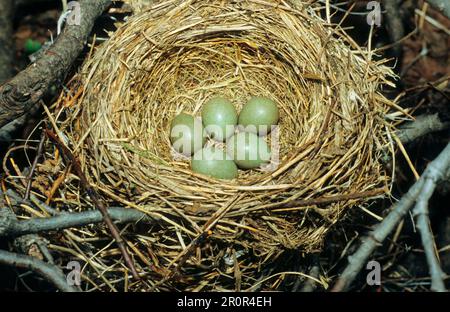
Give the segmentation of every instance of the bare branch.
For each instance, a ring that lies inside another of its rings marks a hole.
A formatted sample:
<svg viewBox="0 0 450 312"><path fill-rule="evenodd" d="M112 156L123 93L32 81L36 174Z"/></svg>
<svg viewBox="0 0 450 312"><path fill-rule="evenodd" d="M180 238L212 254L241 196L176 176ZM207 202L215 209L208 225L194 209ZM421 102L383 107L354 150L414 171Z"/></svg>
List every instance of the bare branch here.
<svg viewBox="0 0 450 312"><path fill-rule="evenodd" d="M0 207L0 237L14 237L29 234L53 231L70 228L80 227L92 224L100 223L104 221L101 213L97 210L92 210L75 213L61 213L60 215L48 218L35 218L21 221L10 218L2 213L2 209ZM123 223L136 222L141 220L151 222L151 219L143 213L136 210L118 207L109 207L108 212L112 219L118 223Z"/></svg>
<svg viewBox="0 0 450 312"><path fill-rule="evenodd" d="M68 285L66 278L59 268L55 266L46 263L36 258L17 254L2 250L0 250L0 264L17 267L19 268L30 269L35 272L39 274L52 283L60 290L66 292L77 292L78 290L72 286Z"/></svg>
<svg viewBox="0 0 450 312"><path fill-rule="evenodd" d="M450 122L442 122L437 114L432 115L421 115L417 117L415 121L407 123L400 127L397 134L398 137L403 144L407 144L412 142L417 139L427 134L444 130L450 128Z"/></svg>
<svg viewBox="0 0 450 312"><path fill-rule="evenodd" d="M31 190L32 182L33 175L36 169L38 163L43 153L45 140L46 136L45 137L45 132L42 132L40 141L37 152L28 176L27 179L27 184L26 191L24 197L24 199L29 199Z"/></svg>
<svg viewBox="0 0 450 312"><path fill-rule="evenodd" d="M13 241L13 245L15 250L21 253L25 254L29 254L30 250L35 246L38 247L41 254L49 263L53 264L53 258L50 252L47 247L47 243L45 239L41 237L36 234L27 235L16 237ZM7 205L2 191L0 189L0 232L6 229L7 226L15 222L18 222L17 218L12 209ZM11 200L11 196L10 198L12 204L16 200ZM19 197L20 201L23 200Z"/></svg>
<svg viewBox="0 0 450 312"><path fill-rule="evenodd" d="M48 264L34 257L26 256L13 253L6 251L0 250L0 264L3 264L16 267L30 269L38 273L51 282L59 289L63 291L77 291L77 289L68 285L66 279L60 269L52 264ZM44 257L53 263L53 259L45 244L43 244L39 236L35 235L19 236L14 242L15 247L25 252L28 252L30 244L30 240L38 246ZM0 192L0 232L1 232L11 225L18 221L13 211L8 206L7 208L1 189Z"/></svg>
<svg viewBox="0 0 450 312"><path fill-rule="evenodd" d="M418 198L414 209L414 213L417 217L417 227L421 235L422 243L430 270L432 282L431 288L433 291L446 292L444 281L445 275L441 268L436 252L435 243L430 225L430 221L428 215L428 204L430 199L434 192L438 178L442 176L442 172L434 171L432 165L431 165L429 174L424 175L424 185Z"/></svg>
<svg viewBox="0 0 450 312"><path fill-rule="evenodd" d="M349 264L340 276L331 291L345 291L361 270L368 259L373 252L386 238L395 228L398 223L414 205L424 187L425 181L428 177L432 177L436 182L441 180L444 173L446 173L450 166L450 142L437 158L431 162L421 177L409 190L400 201L393 205L391 211L383 221L364 239L362 244L356 252L348 258Z"/></svg>

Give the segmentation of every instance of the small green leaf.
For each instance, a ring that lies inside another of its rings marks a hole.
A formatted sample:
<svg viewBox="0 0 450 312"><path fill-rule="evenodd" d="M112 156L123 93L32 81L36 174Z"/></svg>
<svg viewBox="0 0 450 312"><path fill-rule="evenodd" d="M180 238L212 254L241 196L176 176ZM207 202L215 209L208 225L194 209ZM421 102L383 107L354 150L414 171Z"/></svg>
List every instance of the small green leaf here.
<svg viewBox="0 0 450 312"><path fill-rule="evenodd" d="M39 42L32 39L27 39L25 43L24 48L26 54L30 55L37 52L38 51L42 48L42 44Z"/></svg>

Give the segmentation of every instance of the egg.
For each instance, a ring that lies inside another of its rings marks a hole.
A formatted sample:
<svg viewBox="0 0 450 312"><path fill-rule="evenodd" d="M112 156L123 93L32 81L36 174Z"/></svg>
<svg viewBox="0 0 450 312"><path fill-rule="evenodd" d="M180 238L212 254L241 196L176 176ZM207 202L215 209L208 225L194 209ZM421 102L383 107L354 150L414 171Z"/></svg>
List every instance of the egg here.
<svg viewBox="0 0 450 312"><path fill-rule="evenodd" d="M236 109L232 103L228 100L224 98L220 97L215 97L206 102L202 110L202 118L203 124L207 133L216 141L223 142L233 134L238 120L238 115Z"/></svg>
<svg viewBox="0 0 450 312"><path fill-rule="evenodd" d="M206 147L199 151L195 153L191 161L191 167L194 172L198 173L215 178L219 179L223 179L230 180L236 178L238 174L238 170L236 165L233 161L231 157L223 150L217 147L212 146L210 147Z"/></svg>
<svg viewBox="0 0 450 312"><path fill-rule="evenodd" d="M228 154L232 156L234 161L240 169L251 169L258 168L265 164L269 163L271 158L271 152L269 147L265 140L254 133L248 132L240 132L229 139L227 143L227 150Z"/></svg>
<svg viewBox="0 0 450 312"><path fill-rule="evenodd" d="M244 105L240 113L239 118L239 125L244 127L245 131L250 132L256 133L259 135L266 135L271 131L271 127L277 125L279 118L279 110L275 102L269 98L265 97L260 97L254 96Z"/></svg>
<svg viewBox="0 0 450 312"><path fill-rule="evenodd" d="M185 113L181 113L172 120L171 125L170 140L175 151L182 154L186 156L191 156L203 147L206 141L206 136L204 135L204 131L202 123L200 119Z"/></svg>

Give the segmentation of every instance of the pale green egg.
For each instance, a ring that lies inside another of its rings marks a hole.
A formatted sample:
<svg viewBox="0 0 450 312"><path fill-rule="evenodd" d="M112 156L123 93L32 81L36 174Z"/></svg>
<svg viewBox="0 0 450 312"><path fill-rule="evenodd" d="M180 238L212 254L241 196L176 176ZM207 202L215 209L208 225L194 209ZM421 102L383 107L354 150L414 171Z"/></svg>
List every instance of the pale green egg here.
<svg viewBox="0 0 450 312"><path fill-rule="evenodd" d="M227 150L228 154L232 156L234 161L240 169L251 169L258 168L265 164L269 164L271 157L271 151L268 145L264 139L253 133L249 132L240 132L229 139L227 143Z"/></svg>
<svg viewBox="0 0 450 312"><path fill-rule="evenodd" d="M236 109L232 103L228 100L224 98L220 97L215 97L206 102L202 110L202 118L203 124L207 133L216 141L223 142L233 134L238 120L238 115Z"/></svg>
<svg viewBox="0 0 450 312"><path fill-rule="evenodd" d="M264 135L268 134L271 130L273 126L277 125L279 118L279 110L275 102L269 98L265 97L258 97L254 96L244 106L241 111L239 117L239 125L244 127L245 131L250 132L257 133L260 135Z"/></svg>
<svg viewBox="0 0 450 312"><path fill-rule="evenodd" d="M203 147L206 141L206 136L204 135L204 131L202 123L200 119L185 113L181 113L172 120L170 134L170 140L175 151L182 154L186 156L191 156Z"/></svg>
<svg viewBox="0 0 450 312"><path fill-rule="evenodd" d="M236 165L233 161L231 157L223 150L217 147L212 146L204 148L195 153L191 161L191 167L194 172L198 173L215 178L220 179L232 180L238 176L238 170Z"/></svg>

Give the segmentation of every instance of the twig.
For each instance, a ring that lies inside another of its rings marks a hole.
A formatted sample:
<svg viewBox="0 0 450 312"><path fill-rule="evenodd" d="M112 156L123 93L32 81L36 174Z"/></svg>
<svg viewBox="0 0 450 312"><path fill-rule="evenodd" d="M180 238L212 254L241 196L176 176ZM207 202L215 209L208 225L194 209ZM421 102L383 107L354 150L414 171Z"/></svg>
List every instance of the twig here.
<svg viewBox="0 0 450 312"><path fill-rule="evenodd" d="M15 236L13 243L14 248L21 253L29 254L32 246L37 246L39 250L42 255L49 263L53 264L53 257L48 249L46 244L45 239L36 234L29 234L31 235ZM0 190L0 233L4 230L10 225L18 221L18 220L13 210L7 204L4 197L1 188ZM17 196L18 201L13 199L12 201L10 196L9 198L12 206L18 205L23 201L21 197Z"/></svg>
<svg viewBox="0 0 450 312"><path fill-rule="evenodd" d="M438 29L444 32L448 35L450 35L450 30L444 25L428 15L423 11L418 9L415 9L415 13L426 20L429 24Z"/></svg>
<svg viewBox="0 0 450 312"><path fill-rule="evenodd" d="M57 216L46 218L35 218L21 221L17 220L8 220L0 215L0 237L14 237L29 234L79 227L99 223L104 221L101 212L97 210L90 210L77 213L62 213ZM140 220L150 220L147 215L137 210L118 207L110 207L108 210L111 219L119 223L123 223L136 222Z"/></svg>
<svg viewBox="0 0 450 312"><path fill-rule="evenodd" d="M359 248L353 255L348 258L349 264L341 275L332 289L332 291L342 291L346 290L363 267L372 253L386 238L395 228L400 221L412 207L420 195L425 183L425 178L433 177L436 184L441 179L444 173L446 173L450 166L450 142L436 159L430 163L421 177L397 203L392 206L391 211L385 219L368 235Z"/></svg>
<svg viewBox="0 0 450 312"><path fill-rule="evenodd" d="M36 234L30 234L28 235L24 235L17 237L13 240L12 246L13 246L15 252L22 254L33 256L40 259L41 255L49 264L54 264L54 259L52 255L47 246L49 242L44 238Z"/></svg>
<svg viewBox="0 0 450 312"><path fill-rule="evenodd" d="M173 278L178 275L182 267L187 261L196 247L200 246L211 234L212 230L223 215L227 213L240 198L242 198L242 195L235 195L219 209L213 213L209 219L203 226L201 230L202 232L197 235L169 264L168 267L169 268L176 263L175 269L169 272L159 281L152 287L152 291L158 286Z"/></svg>
<svg viewBox="0 0 450 312"><path fill-rule="evenodd" d="M0 264L17 267L20 268L29 269L39 274L52 283L60 290L66 292L76 292L79 290L67 284L67 279L58 267L51 265L33 257L22 255L17 254L2 250L0 250Z"/></svg>
<svg viewBox="0 0 450 312"><path fill-rule="evenodd" d="M43 257L48 260L49 264L47 264L38 259L33 257L23 256L5 251L0 251L3 252L4 257L0 256L0 263L5 260L4 264L7 264L18 267L23 267L23 263L34 263L35 266L28 265L29 268L39 273L52 282L60 289L66 291L77 291L76 289L69 286L65 281L65 279L58 267L54 266L53 262L53 258L42 238L34 234L26 235L20 236L15 239L13 244L16 249L28 254L32 245L36 245L39 249ZM11 208L7 206L7 205L0 188L0 233L9 225L13 224L18 221L14 213ZM13 259L19 259L18 262Z"/></svg>
<svg viewBox="0 0 450 312"><path fill-rule="evenodd" d="M7 195L13 206L18 206L22 204L26 204L32 206L36 206L40 208L38 209L44 210L50 215L54 216L59 214L59 211L51 207L45 203L39 200L36 196L31 193L30 196L29 200L24 200L23 197L11 189L9 189L3 194ZM0 189L0 194L1 196L2 192Z"/></svg>
<svg viewBox="0 0 450 312"><path fill-rule="evenodd" d="M448 18L450 18L450 2L447 0L425 0L445 16Z"/></svg>
<svg viewBox="0 0 450 312"><path fill-rule="evenodd" d="M317 287L317 280L319 279L320 271L320 263L319 254L315 253L316 254L311 255L311 267L308 274L311 278L306 279L306 280L303 284L302 289L301 287L300 292L306 292L304 293L313 292ZM292 290L292 292L296 292L299 291L299 287L301 286L303 279L299 277L298 277L296 281ZM299 268L300 272L301 268Z"/></svg>
<svg viewBox="0 0 450 312"><path fill-rule="evenodd" d="M301 290L301 292L312 292L317 288L317 284L316 280L314 280L319 278L320 270L320 264L319 257L316 253L313 256L313 261L311 270L309 271L309 275L315 279L307 279Z"/></svg>
<svg viewBox="0 0 450 312"><path fill-rule="evenodd" d="M436 251L435 243L430 226L430 221L428 215L428 204L429 200L433 194L438 180L442 178L443 173L435 170L434 166L431 166L429 172L424 177L424 184L421 192L417 200L416 205L413 211L417 218L417 228L421 235L422 243L430 270L431 277L432 279L431 290L435 291L444 292L446 291L444 281L445 275L441 268Z"/></svg>
<svg viewBox="0 0 450 312"><path fill-rule="evenodd" d="M397 136L402 143L406 144L410 143L423 136L427 134L444 130L450 128L450 122L442 122L437 113L432 115L421 115L417 117L415 121L406 124L400 127Z"/></svg>
<svg viewBox="0 0 450 312"><path fill-rule="evenodd" d="M63 32L41 58L0 87L0 128L23 115L40 100L51 86L57 85L61 82L75 60L84 47L96 19L107 7L111 2L111 0L79 0L81 17L79 25L66 25Z"/></svg>
<svg viewBox="0 0 450 312"><path fill-rule="evenodd" d="M27 185L24 197L25 200L29 200L30 194L32 183L32 179L38 163L43 153L43 151L46 135L45 137L45 132L42 132L41 137L37 151L36 155L33 162L30 172L27 178Z"/></svg>
<svg viewBox="0 0 450 312"><path fill-rule="evenodd" d="M58 137L56 134L49 130L45 131L49 138L58 148L67 164L71 164L75 173L80 180L80 184L83 190L86 192L93 202L95 206L101 213L106 224L117 244L124 258L125 263L131 271L132 274L135 279L139 280L139 276L131 258L126 248L126 244L122 238L118 229L112 221L107 208L100 198L98 194L88 181L86 176L83 171L79 162L72 153Z"/></svg>

